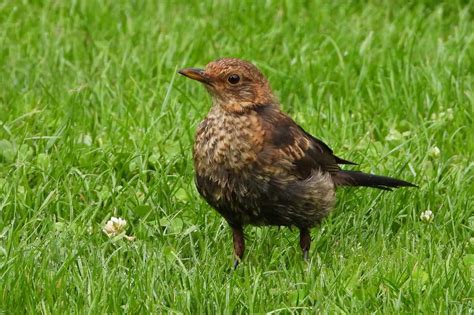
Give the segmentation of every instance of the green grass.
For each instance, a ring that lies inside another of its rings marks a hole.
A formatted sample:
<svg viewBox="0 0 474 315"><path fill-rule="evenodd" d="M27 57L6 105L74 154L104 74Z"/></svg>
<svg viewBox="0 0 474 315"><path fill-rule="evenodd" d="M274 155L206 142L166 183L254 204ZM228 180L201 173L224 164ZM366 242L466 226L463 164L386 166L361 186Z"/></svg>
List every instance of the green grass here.
<svg viewBox="0 0 474 315"><path fill-rule="evenodd" d="M375 1L371 2L323 1L171 1L6 1L0 3L0 313L159 313L163 312L192 313L306 312L335 313L469 313L473 311L474 248L473 121L474 3L465 1ZM231 234L223 219L200 198L194 186L191 151L195 128L209 109L210 99L201 86L175 74L183 66L203 66L209 61L227 55L254 61L266 73L286 112L311 133L327 142L339 156L361 163L360 170L394 176L418 183L420 189L401 189L391 193L368 189L340 189L336 208L322 225L312 231L313 242L309 263L302 262L296 230L249 227L245 262L232 273ZM135 241L107 238L101 229L113 214L128 220L127 234L137 236ZM420 221L421 212L431 208L435 216L431 224ZM433 154L432 147L440 148L440 155Z"/></svg>

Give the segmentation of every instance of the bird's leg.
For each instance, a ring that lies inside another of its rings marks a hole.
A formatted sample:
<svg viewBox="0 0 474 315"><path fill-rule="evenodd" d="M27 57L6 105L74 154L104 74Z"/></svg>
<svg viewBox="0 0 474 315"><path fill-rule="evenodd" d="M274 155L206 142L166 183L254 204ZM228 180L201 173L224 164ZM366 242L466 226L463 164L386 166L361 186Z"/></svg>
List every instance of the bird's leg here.
<svg viewBox="0 0 474 315"><path fill-rule="evenodd" d="M311 238L309 229L307 228L300 228L300 246L303 253L303 256L304 260L307 260L311 242Z"/></svg>
<svg viewBox="0 0 474 315"><path fill-rule="evenodd" d="M243 229L240 225L239 227L232 227L233 237L234 254L235 256L234 265L234 269L237 268L237 267L241 260L242 260L245 249L245 243L244 238Z"/></svg>

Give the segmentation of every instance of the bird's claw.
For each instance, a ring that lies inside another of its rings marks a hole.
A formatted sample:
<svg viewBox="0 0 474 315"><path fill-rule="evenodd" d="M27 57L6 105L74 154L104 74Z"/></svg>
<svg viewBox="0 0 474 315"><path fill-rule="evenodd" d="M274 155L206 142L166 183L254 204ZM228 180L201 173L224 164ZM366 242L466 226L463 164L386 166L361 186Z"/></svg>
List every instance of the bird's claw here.
<svg viewBox="0 0 474 315"><path fill-rule="evenodd" d="M240 262L240 261L237 257L236 259L235 257L233 266L234 270L236 270Z"/></svg>

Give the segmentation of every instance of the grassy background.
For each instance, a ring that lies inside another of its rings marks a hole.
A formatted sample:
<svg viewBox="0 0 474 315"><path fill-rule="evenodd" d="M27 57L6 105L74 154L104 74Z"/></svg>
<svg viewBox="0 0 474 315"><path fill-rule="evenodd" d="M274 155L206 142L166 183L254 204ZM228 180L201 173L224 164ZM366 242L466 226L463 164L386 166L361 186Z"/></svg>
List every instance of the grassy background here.
<svg viewBox="0 0 474 315"><path fill-rule="evenodd" d="M359 313L380 312L472 312L474 261L473 111L474 105L473 78L474 44L473 2L462 1L388 1L384 2L310 1L21 1L6 0L0 6L0 312L84 313L213 312L293 312L306 311ZM333 214L317 229L312 230L313 244L310 263L301 261L297 230L247 227L247 254L237 272L231 272L232 252L230 232L225 223L200 197L194 189L191 150L195 127L208 111L210 100L201 86L175 74L183 66L203 66L209 61L225 55L253 60L268 77L284 108L306 129L330 144L338 155L361 163L361 170L405 178L420 185L420 189L403 189L390 193L367 189L340 190ZM137 240L108 239L100 229L113 214L129 221L127 233ZM430 208L435 216L431 225L420 221L419 213Z"/></svg>

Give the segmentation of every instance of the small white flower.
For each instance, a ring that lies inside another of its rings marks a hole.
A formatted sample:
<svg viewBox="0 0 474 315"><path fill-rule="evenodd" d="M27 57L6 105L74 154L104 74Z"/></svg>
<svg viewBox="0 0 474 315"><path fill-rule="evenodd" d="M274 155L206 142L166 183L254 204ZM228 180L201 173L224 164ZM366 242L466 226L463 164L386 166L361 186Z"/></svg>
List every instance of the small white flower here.
<svg viewBox="0 0 474 315"><path fill-rule="evenodd" d="M429 223L433 221L434 217L434 215L432 211L431 210L427 210L423 212L422 212L420 216L420 219L424 222L425 222Z"/></svg>
<svg viewBox="0 0 474 315"><path fill-rule="evenodd" d="M452 120L454 119L454 112L452 108L448 108L446 112L446 116L447 120L451 121Z"/></svg>
<svg viewBox="0 0 474 315"><path fill-rule="evenodd" d="M103 232L109 237L113 237L119 235L125 231L126 224L127 224L126 220L122 219L123 218L112 217L106 224L103 229Z"/></svg>
<svg viewBox="0 0 474 315"><path fill-rule="evenodd" d="M441 111L438 113L434 113L431 115L431 119L436 122L441 122L452 121L454 118L454 110L451 108L449 108L445 111Z"/></svg>
<svg viewBox="0 0 474 315"><path fill-rule="evenodd" d="M388 135L385 138L385 140L390 141L394 141L403 140L403 139L408 137L411 135L411 131L409 131L401 132L394 128L391 128L389 131Z"/></svg>
<svg viewBox="0 0 474 315"><path fill-rule="evenodd" d="M385 137L385 140L390 141L392 141L401 140L403 137L402 133L397 130L398 129L392 128L389 130L389 134Z"/></svg>
<svg viewBox="0 0 474 315"><path fill-rule="evenodd" d="M436 146L431 147L428 151L428 154L432 157L438 157L440 154L440 149Z"/></svg>
<svg viewBox="0 0 474 315"><path fill-rule="evenodd" d="M87 146L91 146L93 141L91 136L88 134L82 134L79 136L78 143L79 143L83 144Z"/></svg>

